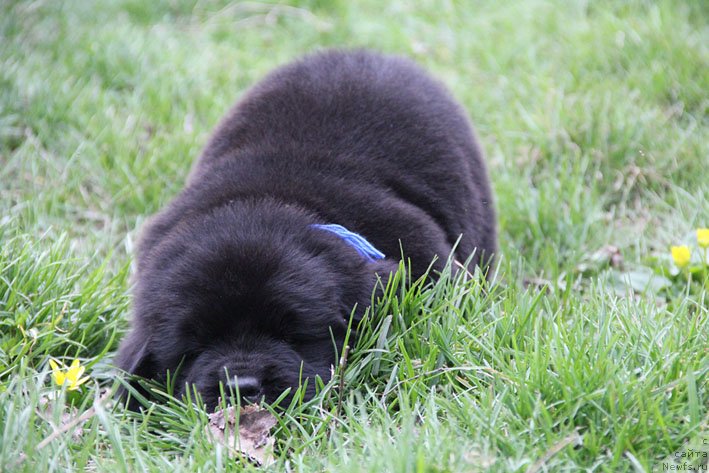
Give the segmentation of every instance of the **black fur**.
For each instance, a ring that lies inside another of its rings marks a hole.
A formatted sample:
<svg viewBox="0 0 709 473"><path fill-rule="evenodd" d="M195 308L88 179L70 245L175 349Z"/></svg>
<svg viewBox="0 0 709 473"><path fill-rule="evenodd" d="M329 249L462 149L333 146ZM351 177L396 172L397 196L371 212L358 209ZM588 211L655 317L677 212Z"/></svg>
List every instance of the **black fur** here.
<svg viewBox="0 0 709 473"><path fill-rule="evenodd" d="M227 381L226 374L246 379L252 397L274 401L287 387L297 387L301 379L309 378L307 395L313 395L315 374L327 379L344 340L349 315L356 304L358 319L369 304L378 273L383 277L396 270L402 249L416 276L424 273L436 256L439 270L458 240L454 257L463 262L475 251L473 263L484 266L496 249L495 217L485 165L464 112L442 86L409 60L362 51L327 51L275 70L249 91L220 124L193 169L184 190L146 226L138 250L138 264L132 329L120 349L117 366L139 376L159 379L182 364L177 386L194 383L210 407L217 401L219 381ZM372 263L366 261L336 235L309 226L314 223L336 223L363 235L388 258Z"/></svg>

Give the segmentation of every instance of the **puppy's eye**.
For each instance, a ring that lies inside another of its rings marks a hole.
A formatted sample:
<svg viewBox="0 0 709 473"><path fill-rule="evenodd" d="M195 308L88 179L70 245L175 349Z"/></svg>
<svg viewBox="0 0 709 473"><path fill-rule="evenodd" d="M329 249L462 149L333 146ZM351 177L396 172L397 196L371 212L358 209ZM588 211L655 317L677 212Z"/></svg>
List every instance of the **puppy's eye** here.
<svg viewBox="0 0 709 473"><path fill-rule="evenodd" d="M278 338L289 339L292 333L293 329L296 325L298 319L296 314L293 312L287 312L281 316L279 322L275 328L277 333L276 334Z"/></svg>

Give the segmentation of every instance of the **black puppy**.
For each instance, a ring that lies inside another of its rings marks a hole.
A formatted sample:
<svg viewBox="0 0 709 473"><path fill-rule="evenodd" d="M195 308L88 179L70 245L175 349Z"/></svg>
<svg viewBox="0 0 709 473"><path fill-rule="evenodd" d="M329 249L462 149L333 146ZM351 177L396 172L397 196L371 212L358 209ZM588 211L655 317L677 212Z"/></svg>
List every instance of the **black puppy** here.
<svg viewBox="0 0 709 473"><path fill-rule="evenodd" d="M132 329L120 348L117 365L125 371L143 377L160 379L180 366L176 387L194 384L209 407L217 404L220 383L238 387L242 398L270 401L309 378L306 395L313 396L315 375L327 380L343 342L353 307L356 325L369 304L378 275L385 278L396 269L403 250L415 276L424 273L436 256L439 270L457 243L453 257L462 262L475 252L471 262L485 267L496 248L496 224L486 169L465 113L438 82L409 60L362 51L327 51L277 69L249 91L219 126L192 171L184 190L146 226L139 246Z"/></svg>

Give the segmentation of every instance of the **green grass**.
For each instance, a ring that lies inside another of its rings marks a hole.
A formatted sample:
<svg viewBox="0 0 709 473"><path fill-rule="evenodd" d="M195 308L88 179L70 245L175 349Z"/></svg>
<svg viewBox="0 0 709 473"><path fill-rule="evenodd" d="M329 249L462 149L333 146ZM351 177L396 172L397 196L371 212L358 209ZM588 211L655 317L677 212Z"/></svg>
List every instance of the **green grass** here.
<svg viewBox="0 0 709 473"><path fill-rule="evenodd" d="M709 427L709 283L692 236L695 228L709 226L709 11L706 2L648 1L477 1L473 2L305 0L279 4L204 0L0 1L0 471L221 471L241 468L206 438L206 413L171 398L142 416L100 402L80 434L51 437L64 413L79 415L113 385L110 359L127 326L133 244L140 224L178 193L193 161L218 119L241 94L271 68L323 46L363 46L412 56L448 84L471 116L487 155L499 213L502 257L496 280L486 288L475 280L442 280L433 287L399 278L371 311L372 324L350 355L346 368L310 403L293 405L278 419L275 471L650 471L692 439L707 438ZM49 375L48 358L81 359L93 379L77 395L56 394ZM668 245L683 243L694 247L693 281L672 268ZM612 267L601 248L618 246L624 263ZM644 291L649 274L655 274L654 291Z"/></svg>

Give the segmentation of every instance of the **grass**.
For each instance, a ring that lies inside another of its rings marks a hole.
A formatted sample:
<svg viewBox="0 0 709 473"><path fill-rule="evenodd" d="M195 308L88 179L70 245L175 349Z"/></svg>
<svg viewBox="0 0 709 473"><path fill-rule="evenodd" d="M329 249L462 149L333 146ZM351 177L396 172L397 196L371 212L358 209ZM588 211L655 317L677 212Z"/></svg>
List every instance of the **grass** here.
<svg viewBox="0 0 709 473"><path fill-rule="evenodd" d="M133 242L143 220L174 197L212 127L243 91L271 68L323 46L362 46L410 55L447 83L469 112L487 155L500 218L501 262L495 282L483 288L479 281L444 278L432 287L401 276L372 308L372 323L353 350L346 365L312 402L292 405L278 420L274 471L650 471L709 431L709 285L691 232L709 224L709 10L703 2L646 1L404 2L300 0L286 4L184 0L0 1L0 471L215 471L258 468L238 465L206 438L206 413L170 397L142 416L96 401L113 382L110 359L127 325ZM92 379L78 394L55 393L49 374L48 358L81 359ZM683 242L694 246L693 280L673 269L667 248ZM65 415L75 416L94 405L97 412L77 431L51 438Z"/></svg>

